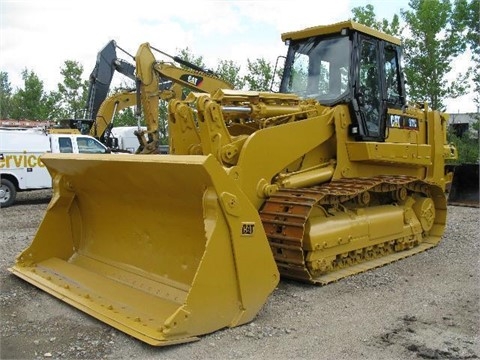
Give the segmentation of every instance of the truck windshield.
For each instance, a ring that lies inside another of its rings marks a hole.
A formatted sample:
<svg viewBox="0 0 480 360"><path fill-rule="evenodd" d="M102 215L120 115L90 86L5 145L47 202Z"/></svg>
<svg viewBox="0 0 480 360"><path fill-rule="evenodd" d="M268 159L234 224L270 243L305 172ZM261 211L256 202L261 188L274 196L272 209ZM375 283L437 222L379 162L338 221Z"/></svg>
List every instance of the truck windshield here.
<svg viewBox="0 0 480 360"><path fill-rule="evenodd" d="M339 36L335 37L322 38L314 37L291 43L286 66L290 70L285 72L285 78L282 85L286 87L286 92L290 93L294 93L304 98L313 98L326 105L331 105L348 93L349 85L350 61L350 41L348 36Z"/></svg>
<svg viewBox="0 0 480 360"><path fill-rule="evenodd" d="M107 153L106 149L101 143L94 139L86 137L78 137L77 139L77 143L79 151L79 153Z"/></svg>

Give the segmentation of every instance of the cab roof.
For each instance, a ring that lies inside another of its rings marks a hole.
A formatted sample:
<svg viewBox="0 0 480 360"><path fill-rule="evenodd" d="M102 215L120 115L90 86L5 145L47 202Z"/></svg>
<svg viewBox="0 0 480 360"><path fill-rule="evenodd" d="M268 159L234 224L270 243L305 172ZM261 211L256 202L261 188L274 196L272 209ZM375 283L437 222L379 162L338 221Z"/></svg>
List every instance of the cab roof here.
<svg viewBox="0 0 480 360"><path fill-rule="evenodd" d="M282 41L302 39L315 36L333 34L342 32L340 31L346 28L366 34L386 41L398 45L402 44L401 43L400 39L355 22L351 20L345 21L328 25L323 25L312 27L297 31L289 32L284 33L281 35Z"/></svg>

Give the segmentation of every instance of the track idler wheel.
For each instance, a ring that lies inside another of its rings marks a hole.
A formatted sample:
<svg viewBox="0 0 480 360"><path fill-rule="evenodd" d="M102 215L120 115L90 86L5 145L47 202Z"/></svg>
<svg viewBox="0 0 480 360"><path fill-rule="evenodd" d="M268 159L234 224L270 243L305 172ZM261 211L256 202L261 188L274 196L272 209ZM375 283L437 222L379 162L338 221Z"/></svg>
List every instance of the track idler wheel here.
<svg viewBox="0 0 480 360"><path fill-rule="evenodd" d="M412 207L415 213L421 224L423 230L427 232L432 229L435 219L435 204L431 198L420 198L422 199L417 199L415 203Z"/></svg>

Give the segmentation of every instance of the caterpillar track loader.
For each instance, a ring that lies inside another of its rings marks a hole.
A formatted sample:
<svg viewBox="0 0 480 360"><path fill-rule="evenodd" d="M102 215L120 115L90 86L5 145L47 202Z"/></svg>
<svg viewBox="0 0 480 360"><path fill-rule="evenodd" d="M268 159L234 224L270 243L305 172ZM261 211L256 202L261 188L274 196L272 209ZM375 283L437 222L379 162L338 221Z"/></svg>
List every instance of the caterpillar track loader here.
<svg viewBox="0 0 480 360"><path fill-rule="evenodd" d="M139 148L137 152L142 154L155 153L159 145L158 123L159 111L159 100L168 101L172 99L181 99L184 95L184 89L197 92L212 93L221 88L226 89L232 89L232 85L216 76L213 72L199 67L178 57L169 55L152 47L148 42L140 45L135 58L136 90L127 90L116 93L105 99L101 104L96 114L96 119L90 130L90 135L103 140L106 145L115 148L115 144L112 142L111 129L113 125L113 118L118 112L127 107L137 106L136 115L140 123L140 119L143 109L147 130L145 131L138 130ZM182 64L186 68L182 68L170 62L157 61L151 49L156 50Z"/></svg>
<svg viewBox="0 0 480 360"><path fill-rule="evenodd" d="M191 93L185 100L174 99L169 102L170 155L120 156L44 155L43 160L54 178L54 195L33 242L18 257L11 270L16 275L89 314L149 344L160 346L197 340L200 335L249 322L254 318L278 283L281 276L321 285L424 251L438 244L444 231L447 207L444 190L450 176L444 173L444 159L456 158L456 149L446 144L446 117L441 113L407 104L400 63L401 51L398 39L350 21L282 34L288 49L279 93L221 89L212 94Z"/></svg>

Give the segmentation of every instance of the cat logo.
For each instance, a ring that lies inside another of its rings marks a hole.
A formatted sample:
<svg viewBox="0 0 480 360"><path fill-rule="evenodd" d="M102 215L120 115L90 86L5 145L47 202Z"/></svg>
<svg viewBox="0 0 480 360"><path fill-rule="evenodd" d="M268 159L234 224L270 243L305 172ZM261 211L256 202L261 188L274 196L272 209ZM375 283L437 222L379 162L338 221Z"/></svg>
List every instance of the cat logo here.
<svg viewBox="0 0 480 360"><path fill-rule="evenodd" d="M201 85L203 81L203 77L199 76L192 75L186 74L184 74L180 76L180 79L196 87L201 87Z"/></svg>
<svg viewBox="0 0 480 360"><path fill-rule="evenodd" d="M389 114L389 117L388 126L392 128L405 129L418 129L419 125L418 124L418 119L405 116L402 116L394 114Z"/></svg>
<svg viewBox="0 0 480 360"><path fill-rule="evenodd" d="M253 236L255 223L251 222L243 222L242 225L241 235L244 236Z"/></svg>

